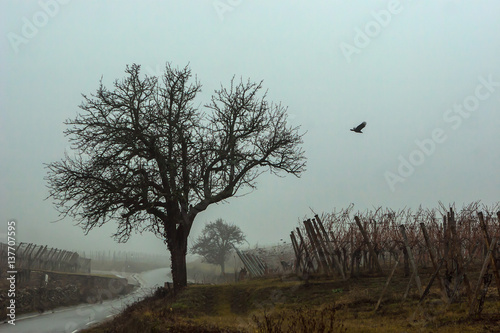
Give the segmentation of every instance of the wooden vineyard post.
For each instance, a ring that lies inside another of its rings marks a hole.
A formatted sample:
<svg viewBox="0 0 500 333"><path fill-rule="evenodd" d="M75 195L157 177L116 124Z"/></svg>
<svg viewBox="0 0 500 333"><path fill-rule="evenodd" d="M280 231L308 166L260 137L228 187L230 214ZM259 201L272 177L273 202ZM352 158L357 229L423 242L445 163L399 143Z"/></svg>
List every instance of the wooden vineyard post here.
<svg viewBox="0 0 500 333"><path fill-rule="evenodd" d="M16 259L18 268L24 267L29 269L30 268L31 260L30 261L31 256L30 253L34 250L30 249L32 245L35 246L31 243L29 243L24 251L24 255L20 256L19 255ZM18 254L21 252L20 250L23 243L24 242L20 242L17 247L15 253ZM2 274L1 272L0 275Z"/></svg>
<svg viewBox="0 0 500 333"><path fill-rule="evenodd" d="M247 255L244 253L240 251L233 245L233 247L235 250L238 256L241 260L247 269L249 273L253 276L260 276L265 274L265 271L259 267L251 257L251 254Z"/></svg>
<svg viewBox="0 0 500 333"><path fill-rule="evenodd" d="M497 291L500 297L500 278L497 265L496 264L496 260L494 256L493 252L491 252L490 255L491 264L493 268L493 271L497 285ZM478 212L478 216L480 221L481 228L483 231L484 238L486 246L489 248L490 242L490 238L488 234L487 226L484 220L484 218L482 212ZM500 212L497 214L500 215Z"/></svg>
<svg viewBox="0 0 500 333"><path fill-rule="evenodd" d="M315 232L318 244L321 248L324 254L325 264L327 265L328 269L329 272L333 272L334 268L333 260L332 259L334 254L330 247L327 244L324 238L323 237L320 229L317 222L313 219L314 220L310 220L311 225L313 229Z"/></svg>
<svg viewBox="0 0 500 333"><path fill-rule="evenodd" d="M309 272L309 268L311 267L312 269L313 265L312 264L310 255L307 249L307 247L303 237L301 233L299 228L297 226L296 230L302 245L303 249L305 253L305 262L303 266L304 268L303 274L308 274Z"/></svg>
<svg viewBox="0 0 500 333"><path fill-rule="evenodd" d="M448 215L448 222L452 237L452 259L455 259L457 276L457 281L459 280L458 276L460 273L460 269L462 270L461 274L463 277L463 283L465 284L467 295L470 301L472 297L472 293L469 279L465 271L465 268L463 262L463 257L461 253L461 245L459 242L456 230L456 226L455 215L452 208L450 208L450 212Z"/></svg>
<svg viewBox="0 0 500 333"><path fill-rule="evenodd" d="M306 231L307 237L309 238L310 248L311 246L312 255L317 263L318 264L318 268L322 269L322 263L320 260L318 252L316 249L316 245L314 240L310 232L309 227L307 223L307 221L303 221L304 227Z"/></svg>
<svg viewBox="0 0 500 333"><path fill-rule="evenodd" d="M374 311L375 312L377 311L379 307L383 297L388 287L393 276L400 259L400 258L402 255L401 253L396 260L396 261L392 270L390 274L382 291L375 308Z"/></svg>
<svg viewBox="0 0 500 333"><path fill-rule="evenodd" d="M358 216L355 216L355 221L362 234L363 237L368 247L370 254L374 259L377 270L381 275L383 274L382 269L379 262L377 257L366 232L363 227L360 221Z"/></svg>
<svg viewBox="0 0 500 333"><path fill-rule="evenodd" d="M342 266L335 255L335 251L331 245L331 241L318 215L315 215L315 218L323 234L333 258L334 263L337 267L344 281L346 279Z"/></svg>
<svg viewBox="0 0 500 333"><path fill-rule="evenodd" d="M373 239L372 239L374 246L374 250L376 249L377 243L377 235L378 237L377 228L377 224L376 220L372 219L373 225ZM376 254L377 258L378 260L378 257Z"/></svg>
<svg viewBox="0 0 500 333"><path fill-rule="evenodd" d="M40 269L42 267L37 267L36 265L39 261L39 259L43 254L46 250L48 246L42 247L44 246L40 246L40 247L33 258L32 259L28 268L29 269L36 269L36 268ZM33 247L36 248L36 247L37 246Z"/></svg>
<svg viewBox="0 0 500 333"><path fill-rule="evenodd" d="M415 275L415 271L414 273L413 270L409 280L403 296L402 301L405 301L408 295L409 291L411 287L411 284L414 279Z"/></svg>
<svg viewBox="0 0 500 333"><path fill-rule="evenodd" d="M456 223L454 217L454 212L452 208L450 206L450 212L447 213L447 218L449 233L447 234L451 237L449 237L449 256L453 265L452 264L452 269L458 272L458 270L456 266L457 262L452 259L457 259L456 242Z"/></svg>
<svg viewBox="0 0 500 333"><path fill-rule="evenodd" d="M301 261L302 249L301 248L298 244L295 236L293 231L291 231L290 237L295 254L296 258L295 265L295 274L298 275L300 269Z"/></svg>
<svg viewBox="0 0 500 333"><path fill-rule="evenodd" d="M443 258L445 258L446 262L446 270L448 273L448 262L451 262L449 255L449 231L447 225L447 217L443 215L443 231L444 245Z"/></svg>
<svg viewBox="0 0 500 333"><path fill-rule="evenodd" d="M442 265L444 261L442 258L440 261L440 263L431 278L425 290L421 296L414 312L412 316L412 320L414 320L415 317L417 312L426 296L428 295L431 287L435 279L438 275Z"/></svg>
<svg viewBox="0 0 500 333"><path fill-rule="evenodd" d="M489 256L493 251L497 241L497 237L494 237L490 245L486 254L484 262L479 276L478 281L474 290L473 297L470 303L469 316L472 316L476 314L476 308L477 296L484 276L487 271L488 267L488 263L490 260Z"/></svg>
<svg viewBox="0 0 500 333"><path fill-rule="evenodd" d="M350 224L349 228L350 242L350 257L351 255L350 262L350 275L352 278L355 274L355 258L356 250L354 250L354 229Z"/></svg>
<svg viewBox="0 0 500 333"><path fill-rule="evenodd" d="M311 222L310 220L305 220L304 223L305 228L314 250L314 254L324 274L329 274L328 264L327 264L326 260L325 255L320 244Z"/></svg>
<svg viewBox="0 0 500 333"><path fill-rule="evenodd" d="M400 228L405 245L413 272L413 273L420 297L423 293L420 277L419 278L417 267L410 247L408 241L405 230L405 226L400 224Z"/></svg>
<svg viewBox="0 0 500 333"><path fill-rule="evenodd" d="M253 254L249 254L248 256L249 258L257 268L261 275L265 275L267 273L267 269L263 262L255 255Z"/></svg>
<svg viewBox="0 0 500 333"><path fill-rule="evenodd" d="M429 253L430 258L435 271L436 271L436 276L438 279L444 300L448 303L448 296L443 279L439 276L439 271L438 266L436 262L436 257L434 253L434 249L431 244L429 238L424 222L420 223L420 224ZM439 266L439 268L441 267L442 263L442 261Z"/></svg>

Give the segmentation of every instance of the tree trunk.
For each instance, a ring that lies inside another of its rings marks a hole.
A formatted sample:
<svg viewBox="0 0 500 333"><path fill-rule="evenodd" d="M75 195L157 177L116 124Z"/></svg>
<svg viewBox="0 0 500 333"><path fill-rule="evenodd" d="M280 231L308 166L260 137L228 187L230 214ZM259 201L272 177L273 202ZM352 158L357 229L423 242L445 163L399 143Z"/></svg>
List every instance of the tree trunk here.
<svg viewBox="0 0 500 333"><path fill-rule="evenodd" d="M173 281L174 293L177 293L187 286L187 270L186 265L187 243L187 239L189 232L187 232L182 224L175 229L175 231L170 233L171 238L168 243L171 257L171 267L172 277Z"/></svg>
<svg viewBox="0 0 500 333"><path fill-rule="evenodd" d="M173 281L174 292L177 293L187 286L187 280L186 257L186 246L181 246L182 244L177 244L172 248L171 253L171 270ZM187 243L185 239L182 243ZM180 243L182 242L179 240Z"/></svg>
<svg viewBox="0 0 500 333"><path fill-rule="evenodd" d="M225 262L223 261L222 260L220 264L221 268L221 275L223 275L224 277L225 273Z"/></svg>

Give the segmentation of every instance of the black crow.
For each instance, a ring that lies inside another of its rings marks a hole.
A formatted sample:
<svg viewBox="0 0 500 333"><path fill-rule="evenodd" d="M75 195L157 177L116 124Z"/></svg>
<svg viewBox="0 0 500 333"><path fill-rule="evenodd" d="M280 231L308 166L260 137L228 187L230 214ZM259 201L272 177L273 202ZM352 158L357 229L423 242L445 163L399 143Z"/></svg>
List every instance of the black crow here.
<svg viewBox="0 0 500 333"><path fill-rule="evenodd" d="M351 131L353 131L357 133L364 133L361 130L365 127L367 123L366 122L362 122L361 124L356 127L352 128Z"/></svg>

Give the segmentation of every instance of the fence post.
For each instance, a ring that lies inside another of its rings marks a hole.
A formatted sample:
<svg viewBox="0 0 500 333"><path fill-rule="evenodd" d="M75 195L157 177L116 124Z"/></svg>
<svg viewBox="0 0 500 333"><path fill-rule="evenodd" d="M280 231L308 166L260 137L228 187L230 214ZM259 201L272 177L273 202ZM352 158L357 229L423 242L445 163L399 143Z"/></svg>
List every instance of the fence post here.
<svg viewBox="0 0 500 333"><path fill-rule="evenodd" d="M331 241L328 234L325 229L318 215L316 213L315 217L325 238L330 250L332 254L333 260L339 271L344 281L346 278L342 266L339 261L335 255L335 252L331 244ZM333 238L335 243L335 238ZM338 248L338 245L336 244L337 248Z"/></svg>
<svg viewBox="0 0 500 333"><path fill-rule="evenodd" d="M434 253L434 249L431 244L429 238L424 222L420 223L420 224L429 253L430 258L435 271L436 271L437 275L436 275L440 284L440 286L442 293L445 302L448 302L448 296L443 279L440 277L439 272L438 266L436 262L436 258ZM443 262L441 261L439 268L441 267Z"/></svg>
<svg viewBox="0 0 500 333"><path fill-rule="evenodd" d="M494 237L492 241L486 254L480 274L473 295L473 297L470 303L469 315L471 316L475 314L476 312L475 306L477 299L477 295L479 291L484 275L486 272L488 268L488 263L490 260L489 256L492 252L493 251L497 241L497 237Z"/></svg>
<svg viewBox="0 0 500 333"><path fill-rule="evenodd" d="M402 255L400 254L396 260L396 261L392 270L390 274L382 291L375 308L374 311L375 312L377 311L379 307L383 297L389 285L397 266Z"/></svg>
<svg viewBox="0 0 500 333"><path fill-rule="evenodd" d="M297 226L296 230L302 245L305 255L305 262L303 267L305 268L303 272L303 274L308 274L310 266L313 268L313 266L311 258L304 239L301 233L299 228Z"/></svg>
<svg viewBox="0 0 500 333"><path fill-rule="evenodd" d="M427 296L434 281L437 276L438 276L439 272L440 269L444 261L442 258L439 265L432 276L425 290L421 296L414 312L411 318L412 318L412 322L413 321L415 317L417 312L426 296Z"/></svg>
<svg viewBox="0 0 500 333"><path fill-rule="evenodd" d="M300 269L301 261L301 249L298 244L297 241L297 240L292 230L290 236L295 255L296 256L295 267L295 274L298 275Z"/></svg>
<svg viewBox="0 0 500 333"><path fill-rule="evenodd" d="M324 273L328 274L329 272L325 257L318 240L316 237L312 224L310 220L303 221L306 228L306 231L310 240L314 250L314 254L320 265Z"/></svg>
<svg viewBox="0 0 500 333"><path fill-rule="evenodd" d="M452 247L455 260L457 267L456 266L457 278L459 272L461 268L463 271L462 276L463 274L463 281L465 285L467 294L470 302L472 295L471 287L470 282L464 268L464 264L463 260L462 251L461 250L462 246L458 239L456 228L455 214L452 208L450 208L450 213L448 214L449 218L449 225L452 236Z"/></svg>
<svg viewBox="0 0 500 333"><path fill-rule="evenodd" d="M371 256L374 258L377 270L380 274L383 274L382 269L379 262L377 257L366 232L362 226L358 216L354 216L357 225L361 232L365 242L366 242Z"/></svg>
<svg viewBox="0 0 500 333"><path fill-rule="evenodd" d="M328 268L328 271L333 273L334 269L334 265L333 260L334 253L327 244L322 235L319 227L317 221L313 220L312 218L311 223L311 224L314 228L315 233L317 238L317 240L322 249L325 258L325 262Z"/></svg>
<svg viewBox="0 0 500 333"><path fill-rule="evenodd" d="M490 242L491 240L488 233L487 226L484 220L484 218L482 212L478 212L478 215L483 233L486 246L489 248ZM496 266L496 261L492 251L490 254L490 259L492 267L493 267L495 279L497 284L497 291L500 297L500 278L497 265ZM499 218L499 222L500 220L500 212L498 212Z"/></svg>
<svg viewBox="0 0 500 333"><path fill-rule="evenodd" d="M400 228L405 245L411 265L413 270L414 275L416 284L419 292L420 297L421 296L423 292L420 277L419 278L417 267L414 259L413 254L409 245L407 237L405 230L405 226L401 223Z"/></svg>

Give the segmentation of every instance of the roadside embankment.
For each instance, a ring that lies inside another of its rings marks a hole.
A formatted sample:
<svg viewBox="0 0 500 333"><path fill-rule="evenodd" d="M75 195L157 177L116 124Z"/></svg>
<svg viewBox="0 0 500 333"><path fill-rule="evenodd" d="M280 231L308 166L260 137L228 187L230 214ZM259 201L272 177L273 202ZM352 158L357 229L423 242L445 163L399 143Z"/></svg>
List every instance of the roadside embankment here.
<svg viewBox="0 0 500 333"><path fill-rule="evenodd" d="M96 303L128 293L134 289L135 284L128 282L126 278L113 275L96 275L54 272L46 271L33 271L23 270L18 272L16 280L15 301L17 315L32 312L44 312L58 307L75 305L82 303ZM7 319L6 309L11 298L7 296L8 286L3 284L5 281L0 281L0 319L3 320Z"/></svg>

